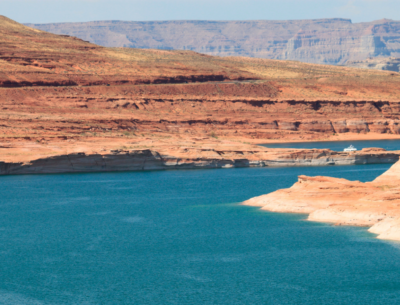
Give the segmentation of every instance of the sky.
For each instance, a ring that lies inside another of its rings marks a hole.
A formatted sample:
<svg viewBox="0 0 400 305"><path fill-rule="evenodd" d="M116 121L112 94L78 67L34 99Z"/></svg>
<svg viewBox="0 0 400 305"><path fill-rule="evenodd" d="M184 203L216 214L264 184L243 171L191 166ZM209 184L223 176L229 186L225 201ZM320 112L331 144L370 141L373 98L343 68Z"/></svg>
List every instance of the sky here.
<svg viewBox="0 0 400 305"><path fill-rule="evenodd" d="M0 0L0 14L22 23L86 22L84 21L107 20L144 21L157 20L279 20L333 18L347 18L355 22L366 22L384 18L400 20L400 0Z"/></svg>

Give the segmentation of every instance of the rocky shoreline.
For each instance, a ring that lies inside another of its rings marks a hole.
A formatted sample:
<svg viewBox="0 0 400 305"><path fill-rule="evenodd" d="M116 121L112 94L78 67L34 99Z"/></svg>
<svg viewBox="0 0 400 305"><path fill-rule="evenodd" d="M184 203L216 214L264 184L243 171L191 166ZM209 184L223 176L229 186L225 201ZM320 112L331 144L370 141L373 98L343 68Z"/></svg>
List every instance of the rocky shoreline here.
<svg viewBox="0 0 400 305"><path fill-rule="evenodd" d="M100 154L75 153L41 158L25 162L0 162L0 175L69 173L86 172L132 171L182 169L202 169L248 167L275 167L308 166L347 165L391 163L399 161L400 151L387 151L378 148L366 149L353 153L337 152L326 149L266 149L241 151L206 149L183 148L171 154L148 149L140 150L118 150Z"/></svg>
<svg viewBox="0 0 400 305"><path fill-rule="evenodd" d="M386 172L371 182L350 181L343 179L319 176L315 177L299 176L299 180L291 188L279 190L274 192L247 200L243 205L258 206L263 210L286 213L302 213L309 214L308 220L313 221L333 223L339 225L368 226L370 232L377 234L377 238L400 241L400 163L399 161Z"/></svg>

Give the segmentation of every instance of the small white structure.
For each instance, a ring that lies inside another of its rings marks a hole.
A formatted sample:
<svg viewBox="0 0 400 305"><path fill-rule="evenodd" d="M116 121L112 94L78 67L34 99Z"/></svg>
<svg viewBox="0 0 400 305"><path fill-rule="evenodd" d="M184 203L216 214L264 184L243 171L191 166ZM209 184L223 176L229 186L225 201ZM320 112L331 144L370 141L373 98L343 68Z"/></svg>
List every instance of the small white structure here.
<svg viewBox="0 0 400 305"><path fill-rule="evenodd" d="M344 149L344 152L350 152L357 151L357 149L352 145L348 146L350 147Z"/></svg>

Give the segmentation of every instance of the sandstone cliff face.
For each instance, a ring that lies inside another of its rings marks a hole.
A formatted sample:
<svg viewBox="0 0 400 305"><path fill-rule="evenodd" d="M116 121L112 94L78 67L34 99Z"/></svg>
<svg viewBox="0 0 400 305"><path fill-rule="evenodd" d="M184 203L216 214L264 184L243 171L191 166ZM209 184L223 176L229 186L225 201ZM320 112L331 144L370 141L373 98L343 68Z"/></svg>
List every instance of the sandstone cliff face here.
<svg viewBox="0 0 400 305"><path fill-rule="evenodd" d="M163 21L143 22L101 21L81 23L28 24L32 27L57 34L65 34L78 37L100 45L111 47L125 47L150 49L165 49L190 50L211 55L226 56L244 56L274 59L287 59L313 63L336 64L343 64L350 60L361 60L369 57L384 56L400 56L400 22L386 19L367 23L359 23L353 24L349 19L323 19L319 20L271 21Z"/></svg>
<svg viewBox="0 0 400 305"><path fill-rule="evenodd" d="M365 183L343 179L324 177L315 177L299 176L298 182L290 188L276 191L270 194L257 197L243 203L247 205L259 206L263 209L276 212L303 213L309 214L308 219L313 221L330 222L345 225L354 225L369 226L372 233L378 234L378 238L400 240L400 162L398 162L385 173L373 181Z"/></svg>
<svg viewBox="0 0 400 305"><path fill-rule="evenodd" d="M249 150L238 148L234 150L227 148L222 149L208 148L187 148L152 150L116 150L109 152L87 154L83 153L74 153L63 155L59 155L21 162L0 162L0 175L69 173L86 172L133 171L181 169L202 169L248 167L272 167L305 166L347 165L366 164L393 163L399 161L400 151L387 152L381 149L364 150L356 153L336 152L329 150L308 149L303 150L293 149L267 149L262 147Z"/></svg>

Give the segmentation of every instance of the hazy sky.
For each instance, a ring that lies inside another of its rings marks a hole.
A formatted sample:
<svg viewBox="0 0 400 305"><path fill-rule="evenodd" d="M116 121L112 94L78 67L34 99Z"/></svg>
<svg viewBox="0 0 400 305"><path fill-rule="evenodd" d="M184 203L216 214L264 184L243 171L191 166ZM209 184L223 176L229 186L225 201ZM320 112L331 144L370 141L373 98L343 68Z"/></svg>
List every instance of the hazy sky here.
<svg viewBox="0 0 400 305"><path fill-rule="evenodd" d="M0 13L19 22L25 23L30 22L35 23L68 22L102 20L127 20L131 21L166 20L256 20L262 19L273 20L331 18L336 17L349 18L356 22L370 21L385 18L400 20L400 0L245 0L116 0L0 0Z"/></svg>

